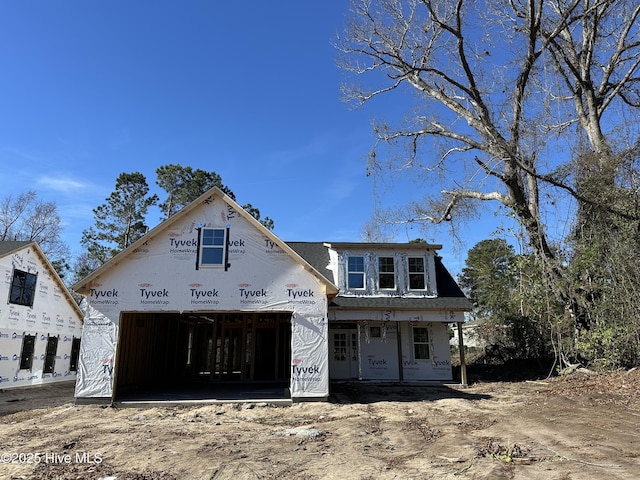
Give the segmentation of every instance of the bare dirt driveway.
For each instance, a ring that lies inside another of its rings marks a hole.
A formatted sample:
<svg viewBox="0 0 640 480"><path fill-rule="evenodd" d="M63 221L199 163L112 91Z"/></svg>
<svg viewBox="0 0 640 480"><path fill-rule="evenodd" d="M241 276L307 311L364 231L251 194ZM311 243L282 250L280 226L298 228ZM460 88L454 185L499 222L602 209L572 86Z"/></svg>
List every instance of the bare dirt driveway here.
<svg viewBox="0 0 640 480"><path fill-rule="evenodd" d="M382 479L635 479L640 477L640 370L602 375L575 373L568 377L543 381L474 383L471 387L336 386L330 402L275 406L267 404L224 404L184 407L127 408L74 405L72 384L0 392L0 479L8 479Z"/></svg>

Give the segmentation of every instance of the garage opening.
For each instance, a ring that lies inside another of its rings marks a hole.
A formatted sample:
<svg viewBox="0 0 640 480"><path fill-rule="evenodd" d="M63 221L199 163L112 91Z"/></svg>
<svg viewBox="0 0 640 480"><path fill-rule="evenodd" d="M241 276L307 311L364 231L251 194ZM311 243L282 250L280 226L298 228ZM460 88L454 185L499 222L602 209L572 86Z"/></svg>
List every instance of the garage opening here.
<svg viewBox="0 0 640 480"><path fill-rule="evenodd" d="M129 395L152 394L176 395L193 398L207 397L216 398L224 394L234 396L249 384L255 395L257 384L264 384L266 390L275 389L282 395L289 383L291 350L291 312L261 313L231 312L199 313L122 313L117 352L114 398L119 399Z"/></svg>

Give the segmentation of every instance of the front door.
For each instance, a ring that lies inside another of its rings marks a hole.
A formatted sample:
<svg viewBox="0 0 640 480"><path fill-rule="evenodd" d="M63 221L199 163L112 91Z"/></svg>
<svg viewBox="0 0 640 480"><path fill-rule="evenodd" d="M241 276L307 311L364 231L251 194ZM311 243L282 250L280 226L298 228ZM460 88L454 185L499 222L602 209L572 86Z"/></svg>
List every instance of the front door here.
<svg viewBox="0 0 640 480"><path fill-rule="evenodd" d="M353 379L359 377L358 364L358 351L357 330L344 330L333 331L331 335L330 368L330 377L333 379Z"/></svg>

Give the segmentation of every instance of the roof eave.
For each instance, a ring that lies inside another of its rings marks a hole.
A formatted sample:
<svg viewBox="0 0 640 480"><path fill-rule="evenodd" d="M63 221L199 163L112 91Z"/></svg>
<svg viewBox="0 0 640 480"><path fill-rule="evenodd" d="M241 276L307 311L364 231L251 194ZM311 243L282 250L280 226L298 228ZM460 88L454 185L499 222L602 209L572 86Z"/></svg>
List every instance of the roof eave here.
<svg viewBox="0 0 640 480"><path fill-rule="evenodd" d="M396 250L400 247L411 250L439 250L444 247L440 244L436 244L420 243L416 242L412 243L399 243L381 242L377 243L359 242L324 242L324 245L329 248L336 250L340 250L352 248L361 249L391 249Z"/></svg>

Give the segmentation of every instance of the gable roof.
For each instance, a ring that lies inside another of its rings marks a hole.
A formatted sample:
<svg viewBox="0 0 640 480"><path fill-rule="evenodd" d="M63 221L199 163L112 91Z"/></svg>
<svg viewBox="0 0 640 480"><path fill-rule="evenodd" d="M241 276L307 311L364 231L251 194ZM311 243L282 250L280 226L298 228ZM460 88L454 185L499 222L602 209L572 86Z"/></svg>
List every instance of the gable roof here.
<svg viewBox="0 0 640 480"><path fill-rule="evenodd" d="M104 264L79 281L72 287L75 292L85 295L89 292L90 284L94 279L123 261L135 250L167 229L194 210L201 207L202 203L213 197L219 198L231 206L234 210L254 227L285 251L290 257L318 279L323 286L327 295L332 298L339 291L330 279L317 270L306 260L257 220L217 187L213 187L188 205L167 219L163 221L131 245L117 254Z"/></svg>
<svg viewBox="0 0 640 480"><path fill-rule="evenodd" d="M4 257L4 256L13 252L21 249L27 245L35 242L32 241L0 241L0 257Z"/></svg>
<svg viewBox="0 0 640 480"><path fill-rule="evenodd" d="M337 296L330 302L330 308L341 309L379 309L383 308L390 309L418 310L425 309L442 309L468 311L472 310L472 304L462 291L442 262L442 257L435 255L435 268L438 297L413 297L383 296L379 297L367 296L347 297ZM337 280L328 266L330 262L329 248L344 248L374 250L387 248L420 249L435 250L440 249L441 245L410 243L405 244L391 243L337 243L315 242L288 242L291 247L335 284Z"/></svg>
<svg viewBox="0 0 640 480"><path fill-rule="evenodd" d="M338 279L334 278L333 271L329 269L330 259L328 244L323 242L288 242L286 243L318 271L336 284Z"/></svg>
<svg viewBox="0 0 640 480"><path fill-rule="evenodd" d="M76 312L79 314L81 321L83 321L84 313L70 292L53 266L36 241L0 241L0 258L7 256L13 253L28 247L33 249L59 285L65 296Z"/></svg>

